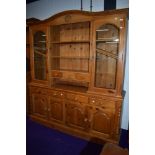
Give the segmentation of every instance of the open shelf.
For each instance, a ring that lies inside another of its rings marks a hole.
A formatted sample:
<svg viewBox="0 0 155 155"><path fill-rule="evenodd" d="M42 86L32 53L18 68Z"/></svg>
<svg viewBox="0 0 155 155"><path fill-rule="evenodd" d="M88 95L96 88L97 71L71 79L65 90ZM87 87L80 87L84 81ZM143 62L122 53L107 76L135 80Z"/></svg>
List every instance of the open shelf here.
<svg viewBox="0 0 155 155"><path fill-rule="evenodd" d="M77 90L82 91L86 91L86 88L82 88L84 87L88 87L88 83L90 82L89 68L90 48L90 22L81 22L77 23L70 23L61 25L51 26L50 29L51 38L50 39L50 45L51 71L51 76L52 86L57 87L65 89Z"/></svg>
<svg viewBox="0 0 155 155"><path fill-rule="evenodd" d="M61 25L51 26L50 30L52 38L51 39L51 43L66 43L75 42L73 43L80 42L91 42L89 41L90 39L90 23L88 22L80 22L78 23L70 23Z"/></svg>
<svg viewBox="0 0 155 155"><path fill-rule="evenodd" d="M119 41L109 40L96 40L96 42L108 43L112 43L117 44L119 43Z"/></svg>
<svg viewBox="0 0 155 155"><path fill-rule="evenodd" d="M79 70L73 69L56 69L51 71L63 71L72 72L76 72L79 73L77 72L82 73L88 73L88 71Z"/></svg>
<svg viewBox="0 0 155 155"><path fill-rule="evenodd" d="M52 88L62 89L63 90L67 90L68 92L68 90L77 92L86 93L88 91L88 87L81 86L77 86L66 84L61 84L63 83L59 84L52 85Z"/></svg>

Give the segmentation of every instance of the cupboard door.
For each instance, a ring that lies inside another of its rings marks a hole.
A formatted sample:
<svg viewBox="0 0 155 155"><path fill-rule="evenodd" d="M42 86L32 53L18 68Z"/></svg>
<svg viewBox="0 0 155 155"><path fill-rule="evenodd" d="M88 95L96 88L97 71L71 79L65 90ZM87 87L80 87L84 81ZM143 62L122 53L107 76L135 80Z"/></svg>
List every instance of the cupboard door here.
<svg viewBox="0 0 155 155"><path fill-rule="evenodd" d="M47 63L48 57L48 53L47 36L47 28L36 27L38 28L31 29L31 42L32 46L31 51L31 58L32 76L32 80L36 80L36 82L38 81L42 83L47 83L48 77L48 61Z"/></svg>
<svg viewBox="0 0 155 155"><path fill-rule="evenodd" d="M95 87L115 89L116 85L116 80L117 62L118 57L119 41L119 29L115 26L111 24L105 24L96 28L96 53L95 76Z"/></svg>
<svg viewBox="0 0 155 155"><path fill-rule="evenodd" d="M85 129L86 125L87 118L86 117L85 106L81 105L80 104L80 103L73 102L69 101L66 101L66 124L69 126L74 127L78 129L83 129L81 130Z"/></svg>
<svg viewBox="0 0 155 155"><path fill-rule="evenodd" d="M50 98L49 109L48 107L49 115L49 119L52 120L60 122L63 122L63 101L60 99L54 98Z"/></svg>
<svg viewBox="0 0 155 155"><path fill-rule="evenodd" d="M112 127L114 123L113 120L114 122L114 115L107 112L102 108L98 107L94 107L93 117L92 124L92 128L93 132L97 133L98 134L103 134L109 137L111 135L112 131Z"/></svg>
<svg viewBox="0 0 155 155"><path fill-rule="evenodd" d="M45 95L36 94L32 94L32 114L38 116L38 117L47 118L47 114L48 102L48 97Z"/></svg>

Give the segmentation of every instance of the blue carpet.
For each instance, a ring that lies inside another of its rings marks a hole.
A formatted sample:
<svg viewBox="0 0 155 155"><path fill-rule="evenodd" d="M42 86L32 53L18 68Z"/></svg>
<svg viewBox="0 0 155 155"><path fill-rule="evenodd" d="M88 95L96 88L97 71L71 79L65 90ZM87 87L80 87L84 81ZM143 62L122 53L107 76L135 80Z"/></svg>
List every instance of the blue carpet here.
<svg viewBox="0 0 155 155"><path fill-rule="evenodd" d="M65 134L50 128L48 128L37 123L29 119L27 119L26 140L26 147L27 155L99 155L103 146L92 142L89 142L85 140L72 136Z"/></svg>

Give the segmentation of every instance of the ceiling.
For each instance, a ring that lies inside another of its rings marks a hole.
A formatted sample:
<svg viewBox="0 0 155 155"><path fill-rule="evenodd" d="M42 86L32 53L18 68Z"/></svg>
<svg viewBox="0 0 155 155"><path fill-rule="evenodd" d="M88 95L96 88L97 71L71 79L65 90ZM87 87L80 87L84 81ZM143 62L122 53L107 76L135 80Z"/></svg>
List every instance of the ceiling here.
<svg viewBox="0 0 155 155"><path fill-rule="evenodd" d="M26 4L33 3L31 2L40 1L38 0L26 0Z"/></svg>

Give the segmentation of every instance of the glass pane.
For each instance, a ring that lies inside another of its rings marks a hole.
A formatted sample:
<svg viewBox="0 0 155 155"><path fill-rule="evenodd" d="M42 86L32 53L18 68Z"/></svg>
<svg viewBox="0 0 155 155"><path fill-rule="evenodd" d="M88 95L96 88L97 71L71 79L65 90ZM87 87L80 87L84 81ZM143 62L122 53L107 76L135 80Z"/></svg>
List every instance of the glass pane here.
<svg viewBox="0 0 155 155"><path fill-rule="evenodd" d="M35 79L42 80L46 80L46 58L43 56L36 53L34 53L34 65Z"/></svg>
<svg viewBox="0 0 155 155"><path fill-rule="evenodd" d="M46 80L46 50L47 52L46 47L46 36L44 32L40 31L39 31L35 33L34 36L34 67L35 79L42 80Z"/></svg>
<svg viewBox="0 0 155 155"><path fill-rule="evenodd" d="M119 29L114 26L109 24L101 26L99 29L96 30L96 61L95 80L95 85L96 87L107 88L115 89L116 81L117 60L118 55L119 39Z"/></svg>
<svg viewBox="0 0 155 155"><path fill-rule="evenodd" d="M39 31L35 33L34 36L34 49L37 53L38 52L45 54L46 52L46 36L44 32L40 31Z"/></svg>

